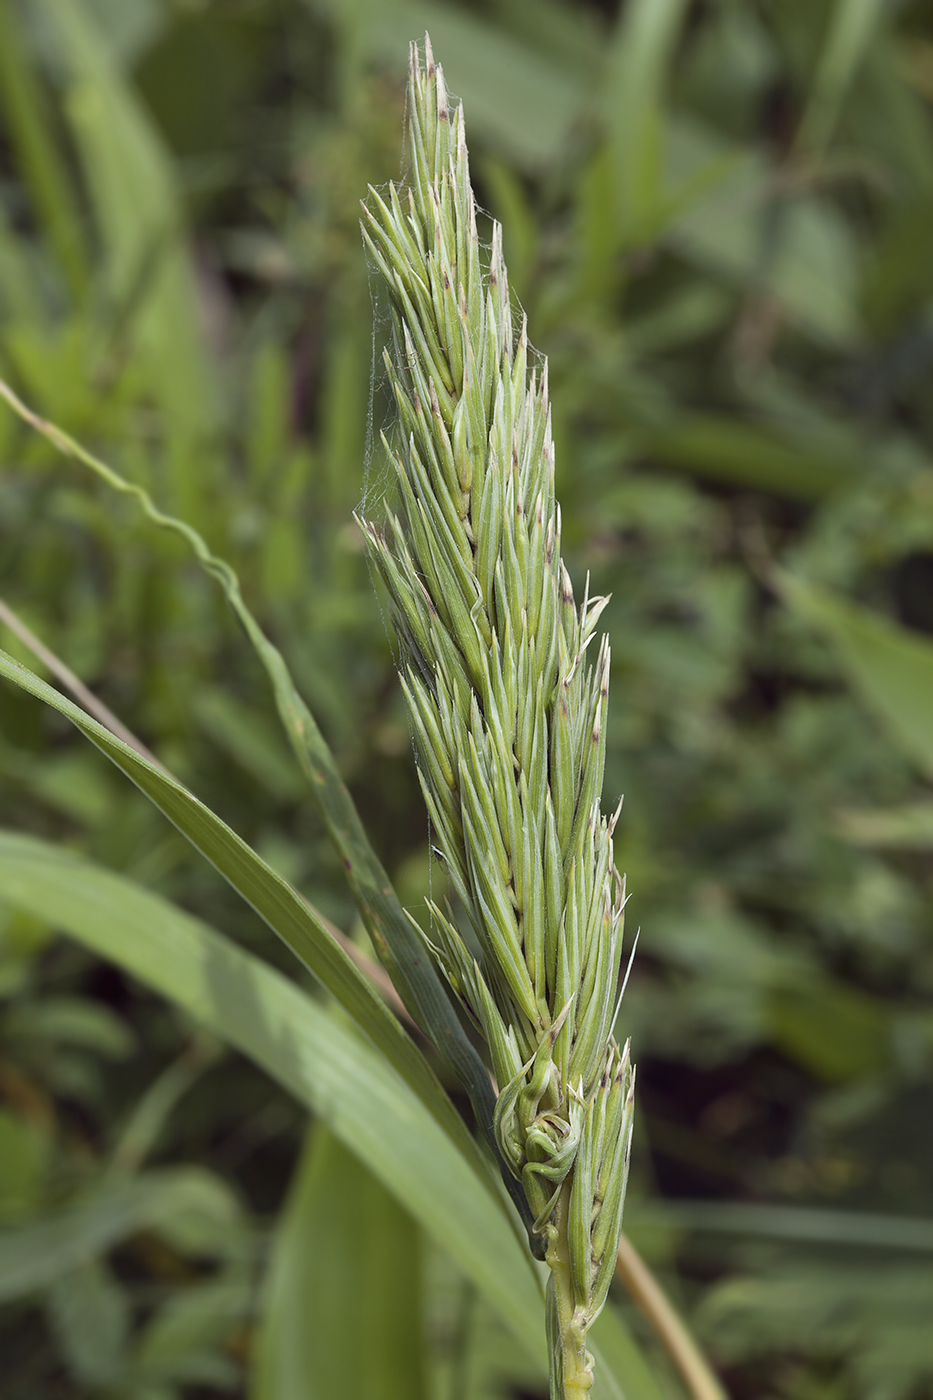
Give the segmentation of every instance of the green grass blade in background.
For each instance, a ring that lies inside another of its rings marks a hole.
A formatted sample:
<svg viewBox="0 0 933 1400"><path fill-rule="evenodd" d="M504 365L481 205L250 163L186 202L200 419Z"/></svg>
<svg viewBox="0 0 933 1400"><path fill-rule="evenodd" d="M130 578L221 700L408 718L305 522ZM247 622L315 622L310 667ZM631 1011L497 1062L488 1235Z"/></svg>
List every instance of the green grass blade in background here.
<svg viewBox="0 0 933 1400"><path fill-rule="evenodd" d="M44 320L44 309L35 274L35 266L30 262L26 246L16 234L12 222L4 210L0 207L0 314L11 329L18 323L42 324ZM0 453L8 454L13 437L12 420L6 419L0 426Z"/></svg>
<svg viewBox="0 0 933 1400"><path fill-rule="evenodd" d="M0 0L0 102L5 112L7 130L31 194L37 216L46 231L50 244L73 297L80 298L86 287L88 276L81 221L74 191L53 134L45 96L22 43L14 5L8 0Z"/></svg>
<svg viewBox="0 0 933 1400"><path fill-rule="evenodd" d="M779 577L780 592L791 609L822 632L832 644L856 688L884 723L898 746L929 774L933 776L933 641L908 630L881 615L783 572Z"/></svg>
<svg viewBox="0 0 933 1400"><path fill-rule="evenodd" d="M113 874L38 840L7 833L0 836L0 894L5 902L63 930L192 1015L215 1034L242 1051L327 1124L339 1140L361 1160L487 1297L532 1356L545 1357L543 1300L535 1264L506 1223L499 1205L420 1099L388 1063L350 1029L283 976L166 901Z"/></svg>
<svg viewBox="0 0 933 1400"><path fill-rule="evenodd" d="M338 1000L429 1107L433 1115L495 1192L483 1158L423 1055L304 899L209 809L161 769L154 766L19 663L0 651L0 674L59 711L114 762L245 899L302 962Z"/></svg>
<svg viewBox="0 0 933 1400"><path fill-rule="evenodd" d="M202 567L219 583L262 664L272 686L278 712L301 768L319 805L331 838L341 856L349 885L375 947L406 1007L459 1077L469 1095L480 1126L493 1151L497 1151L492 1125L496 1097L482 1061L465 1033L421 939L406 916L388 876L369 841L358 812L321 731L295 685L282 653L270 642L243 599L238 578L228 563L211 552L202 536L186 522L161 512L144 489L127 481L59 429L34 415L1 380L0 392L15 412L64 454L76 458L116 491L133 497L152 522L185 540ZM526 1224L530 1223L522 1189L506 1171L506 1185ZM106 744L112 739L108 731L100 731Z"/></svg>
<svg viewBox="0 0 933 1400"><path fill-rule="evenodd" d="M669 1400L656 1379L654 1370L642 1348L610 1301L594 1324L589 1337L589 1347L596 1359L597 1377L593 1394L597 1400Z"/></svg>
<svg viewBox="0 0 933 1400"><path fill-rule="evenodd" d="M694 264L697 271L736 286L821 345L853 348L863 335L859 290L862 251L852 228L820 186L782 180L782 166L752 144L735 142L695 114L668 113L667 176L671 191L659 239Z"/></svg>
<svg viewBox="0 0 933 1400"><path fill-rule="evenodd" d="M732 1234L745 1238L758 1237L811 1245L865 1248L899 1252L933 1254L933 1220L911 1216L778 1205L723 1202L666 1200L660 1205L648 1205L638 1213L637 1226L671 1224L689 1231Z"/></svg>
<svg viewBox="0 0 933 1400"><path fill-rule="evenodd" d="M933 849L933 801L922 801L896 807L872 808L846 807L836 811L837 830L844 839L854 845L877 848Z"/></svg>
<svg viewBox="0 0 933 1400"><path fill-rule="evenodd" d="M506 150L515 162L531 170L550 162L565 146L586 98L586 88L572 72L529 45L518 41L505 30L464 9L416 0L384 0L376 5L347 6L340 0L304 0L312 10L329 15L343 33L344 43L395 69L400 79L407 70L408 42L429 29L435 51L450 56L448 61L450 89L463 101L472 131Z"/></svg>
<svg viewBox="0 0 933 1400"><path fill-rule="evenodd" d="M162 140L134 92L124 80L84 0L39 0L71 79L66 106L107 255L107 286L119 339L128 333L131 342L138 336L165 419L171 445L173 499L187 517L201 521L200 502L209 483L210 448L219 424L219 395L196 316L191 314L199 299L194 273L183 238L184 218L171 162Z"/></svg>
<svg viewBox="0 0 933 1400"><path fill-rule="evenodd" d="M204 1073L220 1058L221 1048L211 1037L199 1035L192 1040L175 1060L171 1061L139 1095L119 1129L119 1134L114 1142L107 1175L113 1179L138 1171L146 1159L161 1142L168 1122L180 1102L190 1091Z"/></svg>
<svg viewBox="0 0 933 1400"><path fill-rule="evenodd" d="M66 1209L38 1221L0 1232L0 1303L47 1288L60 1276L144 1230L176 1227L181 1218L188 1217L201 1239L201 1249L209 1255L222 1247L237 1224L238 1208L235 1200L219 1177L192 1167L150 1172L127 1181L109 1181Z"/></svg>
<svg viewBox="0 0 933 1400"><path fill-rule="evenodd" d="M664 91L672 54L686 10L685 0L632 0L622 9L610 51L605 100L608 121L617 241L627 247L651 240L662 217L664 157L663 145L665 112Z"/></svg>
<svg viewBox="0 0 933 1400"><path fill-rule="evenodd" d="M847 483L852 473L852 465L826 450L816 450L783 440L754 424L708 413L686 417L665 429L645 436L646 447L658 461L715 481L772 493L794 500L810 501L821 499Z"/></svg>
<svg viewBox="0 0 933 1400"><path fill-rule="evenodd" d="M309 1133L275 1232L250 1393L251 1400L305 1400L310 1392L324 1396L352 1396L354 1400L424 1400L425 1386L419 1233L410 1217L373 1175L323 1125L315 1125Z"/></svg>
<svg viewBox="0 0 933 1400"><path fill-rule="evenodd" d="M830 140L846 95L871 44L887 7L884 0L835 0L823 48L798 135L799 144L811 155L821 156Z"/></svg>

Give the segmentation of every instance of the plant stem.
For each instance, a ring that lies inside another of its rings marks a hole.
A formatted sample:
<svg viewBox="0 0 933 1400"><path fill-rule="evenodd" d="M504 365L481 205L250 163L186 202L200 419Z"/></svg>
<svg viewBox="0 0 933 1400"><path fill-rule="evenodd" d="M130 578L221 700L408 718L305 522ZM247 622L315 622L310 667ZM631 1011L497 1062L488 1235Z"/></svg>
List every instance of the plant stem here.
<svg viewBox="0 0 933 1400"><path fill-rule="evenodd" d="M639 1308L677 1368L694 1400L726 1400L726 1393L711 1370L675 1308L671 1304L656 1278L626 1236L622 1235L618 1248L616 1276Z"/></svg>
<svg viewBox="0 0 933 1400"><path fill-rule="evenodd" d="M548 1230L549 1242L546 1259L551 1271L547 1289L547 1333L551 1356L550 1373L550 1400L586 1400L594 1383L593 1358L586 1348L588 1320L583 1312L577 1308L571 1272L569 1237L569 1211L572 1174L564 1183Z"/></svg>

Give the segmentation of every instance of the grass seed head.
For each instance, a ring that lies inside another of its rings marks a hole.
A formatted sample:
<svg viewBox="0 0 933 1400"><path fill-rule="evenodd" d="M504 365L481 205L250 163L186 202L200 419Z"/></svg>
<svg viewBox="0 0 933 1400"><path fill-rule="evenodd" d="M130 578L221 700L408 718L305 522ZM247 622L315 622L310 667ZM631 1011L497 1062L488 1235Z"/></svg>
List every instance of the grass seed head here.
<svg viewBox="0 0 933 1400"><path fill-rule="evenodd" d="M604 639L594 664L586 656L606 599L585 597L579 607L561 553L546 365L531 367L525 320L512 311L500 226L494 222L489 253L480 249L461 105L452 102L426 36L423 62L413 44L409 77L407 190L371 191L362 219L363 239L390 296L395 351L385 362L399 417L385 454L396 486L396 510L381 527L363 524L368 550L387 587L402 652L403 680L419 757L420 776L438 845L476 944L463 936L452 916L433 907L432 951L468 1014L486 1037L499 1090L496 1135L507 1167L523 1184L538 1231L569 1252L572 1312L584 1331L603 1305L618 1243L631 1129L632 1070L612 1036L622 944L624 899L613 861L611 820L601 813L610 651Z"/></svg>

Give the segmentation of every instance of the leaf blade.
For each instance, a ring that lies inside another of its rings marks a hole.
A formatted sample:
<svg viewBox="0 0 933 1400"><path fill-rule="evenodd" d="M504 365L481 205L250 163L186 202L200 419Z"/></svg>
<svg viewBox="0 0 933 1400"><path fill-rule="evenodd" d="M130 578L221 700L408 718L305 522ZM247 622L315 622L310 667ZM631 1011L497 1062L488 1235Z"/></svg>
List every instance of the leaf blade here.
<svg viewBox="0 0 933 1400"><path fill-rule="evenodd" d="M853 684L902 749L929 774L933 774L933 642L902 627L882 615L786 573L781 573L777 583L787 606L829 638Z"/></svg>
<svg viewBox="0 0 933 1400"><path fill-rule="evenodd" d="M177 1004L251 1059L329 1125L337 1138L360 1159L487 1296L533 1356L544 1357L543 1300L532 1260L504 1221L500 1207L417 1095L377 1052L282 975L161 898L38 839L0 832L0 892L5 900L61 928Z"/></svg>
<svg viewBox="0 0 933 1400"><path fill-rule="evenodd" d="M0 1233L0 1301L5 1302L51 1285L61 1276L90 1258L99 1256L128 1237L144 1229L155 1229L189 1209L212 1212L219 1231L227 1231L236 1206L222 1189L218 1179L199 1169L183 1168L150 1172L131 1180L105 1182L96 1192L53 1216Z"/></svg>
<svg viewBox="0 0 933 1400"><path fill-rule="evenodd" d="M282 723L299 764L319 804L328 832L342 859L350 888L375 947L404 1003L457 1074L468 1093L479 1124L495 1156L498 1152L493 1129L495 1094L482 1061L460 1023L421 940L407 918L394 889L367 836L363 823L320 729L296 687L281 652L269 641L244 601L236 573L226 561L213 554L198 531L184 521L160 511L144 488L129 482L53 424L35 415L1 379L0 393L15 413L65 455L75 458L116 491L134 497L149 520L184 540L204 570L219 583L268 676ZM526 1224L530 1226L523 1193L509 1173L503 1169L505 1183Z"/></svg>
<svg viewBox="0 0 933 1400"><path fill-rule="evenodd" d="M485 1163L426 1060L340 946L331 937L313 909L234 832L177 781L152 764L17 661L0 650L0 675L57 709L123 771L240 894L301 961L336 998L430 1108L433 1115L494 1189Z"/></svg>
<svg viewBox="0 0 933 1400"><path fill-rule="evenodd" d="M349 1393L361 1400L422 1400L426 1386L422 1359L419 1239L414 1223L376 1179L322 1125L316 1125L299 1160L286 1205L277 1226L257 1358L252 1377L251 1400L304 1400L311 1376L322 1394ZM364 1349L356 1344L360 1334L367 1338Z"/></svg>

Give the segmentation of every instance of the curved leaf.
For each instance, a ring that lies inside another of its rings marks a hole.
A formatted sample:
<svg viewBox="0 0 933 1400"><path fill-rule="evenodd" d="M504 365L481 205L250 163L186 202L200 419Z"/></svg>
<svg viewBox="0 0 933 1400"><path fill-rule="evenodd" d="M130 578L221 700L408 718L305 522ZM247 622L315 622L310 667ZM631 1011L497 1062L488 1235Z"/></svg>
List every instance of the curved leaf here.
<svg viewBox="0 0 933 1400"><path fill-rule="evenodd" d="M533 1261L503 1219L502 1209L423 1103L391 1066L353 1031L280 974L163 899L54 846L30 837L0 832L0 893L5 901L64 930L177 1004L229 1043L240 1049L318 1116L454 1260L492 1304L533 1356L545 1357L542 1292Z"/></svg>
<svg viewBox="0 0 933 1400"><path fill-rule="evenodd" d="M0 674L62 713L125 773L245 899L300 960L336 998L416 1092L499 1201L498 1189L477 1147L423 1055L327 929L314 910L226 824L165 771L153 765L24 666L0 650Z"/></svg>
<svg viewBox="0 0 933 1400"><path fill-rule="evenodd" d="M218 582L268 675L279 714L299 764L320 807L327 829L342 859L348 883L376 949L406 1007L455 1071L468 1093L479 1124L494 1154L498 1154L493 1127L495 1095L481 1058L464 1031L421 940L404 913L396 893L368 839L362 821L316 721L297 690L281 652L270 642L243 600L237 575L226 561L211 553L202 536L184 521L161 512L144 489L128 481L55 426L35 415L1 379L0 394L22 420L44 436L59 451L76 459L116 491L134 497L149 520L184 540L204 569ZM504 1181L527 1227L531 1222L523 1192L508 1171L503 1170Z"/></svg>

